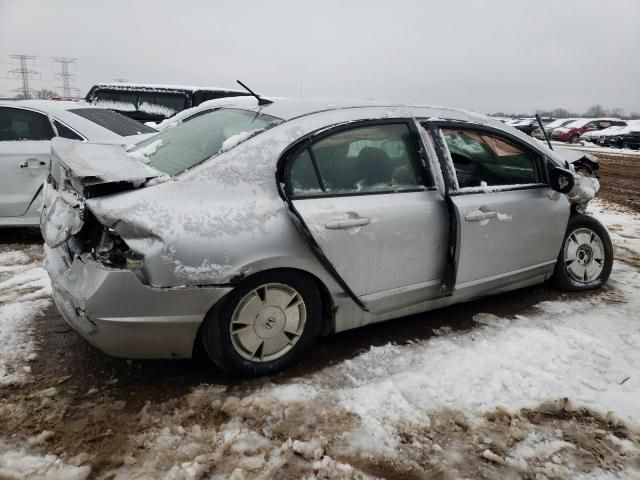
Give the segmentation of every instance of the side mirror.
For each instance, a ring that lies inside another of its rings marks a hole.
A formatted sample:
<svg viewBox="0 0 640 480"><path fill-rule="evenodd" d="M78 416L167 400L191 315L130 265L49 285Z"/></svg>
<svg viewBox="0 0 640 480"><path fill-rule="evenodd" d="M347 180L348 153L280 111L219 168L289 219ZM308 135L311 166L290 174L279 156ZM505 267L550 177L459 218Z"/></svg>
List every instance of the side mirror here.
<svg viewBox="0 0 640 480"><path fill-rule="evenodd" d="M550 173L550 185L553 190L565 194L570 192L573 188L575 183L575 179L573 174L570 170L557 167L554 167Z"/></svg>

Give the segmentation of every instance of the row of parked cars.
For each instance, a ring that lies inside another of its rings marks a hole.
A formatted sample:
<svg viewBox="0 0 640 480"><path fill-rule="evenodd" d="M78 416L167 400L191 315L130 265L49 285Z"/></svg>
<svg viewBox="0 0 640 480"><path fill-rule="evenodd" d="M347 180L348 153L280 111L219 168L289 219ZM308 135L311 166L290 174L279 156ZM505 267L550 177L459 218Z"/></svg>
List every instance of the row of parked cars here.
<svg viewBox="0 0 640 480"><path fill-rule="evenodd" d="M597 160L575 151L547 148L544 144L490 117L455 109L363 101L329 102L262 97L252 92L205 101L194 107L169 111L150 106L148 88L129 103L113 98L89 102L17 101L0 104L0 156L4 226L33 224L37 216L45 243L45 265L51 279L54 301L66 321L90 343L112 355L129 358L186 358L202 346L214 362L230 373L246 376L265 374L287 367L308 352L317 337L551 280L560 289L583 290L603 286L610 275L614 253L607 229L583 210L599 189L596 177L579 173L584 162L597 169ZM157 113L153 128L128 117L134 109Z"/></svg>
<svg viewBox="0 0 640 480"><path fill-rule="evenodd" d="M559 119L541 118L547 137L555 141L570 143L589 142L602 146L631 149L640 149L640 120L622 120L618 118L573 118ZM539 140L545 140L545 135L535 118L515 119L502 118L501 121Z"/></svg>

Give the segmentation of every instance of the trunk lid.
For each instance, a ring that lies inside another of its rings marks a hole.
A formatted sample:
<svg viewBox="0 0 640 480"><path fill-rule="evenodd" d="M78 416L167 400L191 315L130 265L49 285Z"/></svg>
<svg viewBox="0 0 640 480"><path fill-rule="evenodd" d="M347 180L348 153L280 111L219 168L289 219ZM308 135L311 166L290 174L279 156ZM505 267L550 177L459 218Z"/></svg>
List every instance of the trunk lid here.
<svg viewBox="0 0 640 480"><path fill-rule="evenodd" d="M85 143L55 137L51 142L51 170L45 182L44 191L44 199L40 223L43 237L47 245L53 248L59 246L82 229L87 215L85 199L126 191L142 187L151 179L169 178L164 174L127 153L121 145Z"/></svg>

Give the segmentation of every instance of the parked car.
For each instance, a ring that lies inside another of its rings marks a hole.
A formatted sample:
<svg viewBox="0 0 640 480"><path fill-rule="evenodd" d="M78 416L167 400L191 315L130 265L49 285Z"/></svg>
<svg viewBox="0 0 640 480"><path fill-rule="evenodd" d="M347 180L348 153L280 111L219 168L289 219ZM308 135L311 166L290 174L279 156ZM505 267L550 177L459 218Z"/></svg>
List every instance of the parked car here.
<svg viewBox="0 0 640 480"><path fill-rule="evenodd" d="M533 131L539 128L538 121L534 118L527 118L515 123L511 123L510 125L528 135L532 135ZM553 121L549 118L542 118L543 126Z"/></svg>
<svg viewBox="0 0 640 480"><path fill-rule="evenodd" d="M611 142L612 146L628 149L640 149L640 120L634 120L633 123L629 122L629 126L622 132L616 136L617 138L614 137Z"/></svg>
<svg viewBox="0 0 640 480"><path fill-rule="evenodd" d="M588 141L604 147L627 148L633 144L634 132L640 131L640 120L628 120L626 126L613 126L600 131L587 132L580 136L582 140ZM624 147L625 142L628 144Z"/></svg>
<svg viewBox="0 0 640 480"><path fill-rule="evenodd" d="M557 128L565 126L577 120L577 118L570 118L566 119L557 119L551 122L544 125L544 128L550 139L553 131ZM539 127L534 129L531 135L533 137L540 140L545 140L544 134Z"/></svg>
<svg viewBox="0 0 640 480"><path fill-rule="evenodd" d="M50 150L50 140L54 137L58 136L77 141L112 142L123 143L123 137L156 132L152 128L111 111L93 107L83 102L68 102L44 100L0 101L0 227L31 226L39 226L43 182L49 168Z"/></svg>
<svg viewBox="0 0 640 480"><path fill-rule="evenodd" d="M584 133L580 136L580 140L595 143L604 146L609 146L609 139L614 136L620 133L624 129L628 126L615 125L601 130L591 130Z"/></svg>
<svg viewBox="0 0 640 480"><path fill-rule="evenodd" d="M228 97L243 96L250 95L244 91L215 87L211 88L192 86L162 85L122 83L103 83L92 86L86 97L86 102L113 110L141 122L160 122L185 109L191 108L209 100Z"/></svg>
<svg viewBox="0 0 640 480"><path fill-rule="evenodd" d="M338 332L550 280L562 289L579 290L601 287L610 275L613 251L607 230L591 216L579 213L597 190L597 181L564 168L565 159L522 133L486 116L454 109L338 102L331 104L281 99L265 104L250 98L221 100L221 106L164 131L128 151L118 146L95 145L56 139L52 143L53 160L42 219L47 268L52 282L54 300L67 322L91 343L111 355L132 358L190 358L197 341L220 367L232 373L247 376L271 373L289 365L310 349L317 335Z"/></svg>
<svg viewBox="0 0 640 480"><path fill-rule="evenodd" d="M627 123L619 119L611 118L600 118L598 119L579 119L565 126L557 128L552 132L551 138L556 141L575 143L579 141L582 134L589 131L596 131L611 127L612 126L623 126Z"/></svg>

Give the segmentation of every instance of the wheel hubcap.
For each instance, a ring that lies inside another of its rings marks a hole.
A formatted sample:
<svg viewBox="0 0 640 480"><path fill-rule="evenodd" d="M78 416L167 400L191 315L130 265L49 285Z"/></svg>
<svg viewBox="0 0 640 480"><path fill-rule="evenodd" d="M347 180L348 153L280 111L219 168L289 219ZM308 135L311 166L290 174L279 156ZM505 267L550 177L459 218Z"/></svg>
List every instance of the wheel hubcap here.
<svg viewBox="0 0 640 480"><path fill-rule="evenodd" d="M233 312L230 331L232 344L237 353L246 359L255 362L265 362L272 361L285 355L297 342L303 333L306 320L306 306L300 294L290 286L276 283L268 283L248 292L241 300Z"/></svg>
<svg viewBox="0 0 640 480"><path fill-rule="evenodd" d="M569 235L565 244L564 253L564 260L567 271L572 279L581 283L587 283L596 280L603 271L605 255L602 241L598 235L592 230L585 228L581 228L576 230Z"/></svg>

